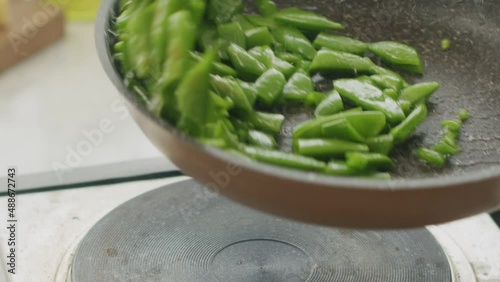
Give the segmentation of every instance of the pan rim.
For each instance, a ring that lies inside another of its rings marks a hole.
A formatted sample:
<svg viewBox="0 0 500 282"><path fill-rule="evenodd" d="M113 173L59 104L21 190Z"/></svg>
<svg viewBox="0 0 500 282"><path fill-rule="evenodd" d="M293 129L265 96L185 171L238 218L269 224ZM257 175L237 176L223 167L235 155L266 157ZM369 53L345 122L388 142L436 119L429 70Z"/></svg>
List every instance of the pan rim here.
<svg viewBox="0 0 500 282"><path fill-rule="evenodd" d="M108 28L113 15L112 10L118 0L103 0L99 12L95 25L95 42L100 62L109 78L123 97L142 115L150 121L166 130L199 150L227 163L231 163L259 174L277 177L306 184L317 185L339 188L375 191L389 191L393 192L432 189L466 185L477 188L475 184L493 181L500 179L500 167L493 166L489 169L472 171L462 175L450 175L419 178L398 178L390 180L379 180L332 176L286 168L259 162L245 162L243 158L237 158L220 149L202 144L193 138L179 131L175 127L161 119L157 118L143 103L138 100L124 84L120 75L113 62L112 55L107 39L109 34L114 32Z"/></svg>

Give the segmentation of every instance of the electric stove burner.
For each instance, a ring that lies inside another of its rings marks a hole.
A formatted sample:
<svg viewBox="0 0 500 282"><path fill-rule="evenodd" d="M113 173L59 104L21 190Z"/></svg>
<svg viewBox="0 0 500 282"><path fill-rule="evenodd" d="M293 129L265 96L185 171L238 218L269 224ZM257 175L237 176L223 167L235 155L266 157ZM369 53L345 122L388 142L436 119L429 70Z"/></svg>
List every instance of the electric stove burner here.
<svg viewBox="0 0 500 282"><path fill-rule="evenodd" d="M336 281L355 282L359 281L412 282L452 282L451 268L446 255L434 237L425 229L390 231L365 231L329 228L295 222L275 217L244 207L210 193L191 179L146 193L122 205L110 213L94 226L79 245L73 263L72 282L123 281L208 282L212 281L231 282L323 282Z"/></svg>

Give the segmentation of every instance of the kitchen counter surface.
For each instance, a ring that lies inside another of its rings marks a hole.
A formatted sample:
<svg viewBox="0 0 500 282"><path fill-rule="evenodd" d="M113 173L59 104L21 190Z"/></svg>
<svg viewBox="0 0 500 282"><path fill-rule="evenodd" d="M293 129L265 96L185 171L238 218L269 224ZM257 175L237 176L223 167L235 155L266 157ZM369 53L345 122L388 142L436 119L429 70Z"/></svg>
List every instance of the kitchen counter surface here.
<svg viewBox="0 0 500 282"><path fill-rule="evenodd" d="M90 23L68 23L64 38L12 68L0 73L0 127L2 131L2 137L0 141L0 167L16 166L21 174L40 172L64 168L72 168L141 159L161 157L160 153L150 144L124 110L121 98L101 67L94 44L94 25ZM104 123L106 131L102 132L101 127ZM99 133L95 130L101 130L102 138Z"/></svg>

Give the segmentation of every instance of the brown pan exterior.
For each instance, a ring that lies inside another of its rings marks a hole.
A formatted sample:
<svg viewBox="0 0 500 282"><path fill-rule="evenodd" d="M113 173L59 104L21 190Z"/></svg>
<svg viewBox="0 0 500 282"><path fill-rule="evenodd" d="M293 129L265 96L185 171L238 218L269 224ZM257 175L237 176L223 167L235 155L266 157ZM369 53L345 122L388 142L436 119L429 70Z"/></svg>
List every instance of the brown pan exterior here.
<svg viewBox="0 0 500 282"><path fill-rule="evenodd" d="M348 185L349 181L327 176L327 184L306 173L283 169L278 169L264 164L251 164L236 160L232 161L230 156L221 157L222 152L214 152L162 126L140 111L132 105L131 112L143 131L156 147L185 173L220 194L250 207L295 220L324 225L358 228L407 228L447 222L498 208L500 201L500 178L496 177L481 179L455 184L448 184L437 179L425 187L406 188L395 186L391 188L382 182L378 188L366 181L359 181L358 187ZM280 170L282 175L273 172ZM287 177L287 173L296 177Z"/></svg>

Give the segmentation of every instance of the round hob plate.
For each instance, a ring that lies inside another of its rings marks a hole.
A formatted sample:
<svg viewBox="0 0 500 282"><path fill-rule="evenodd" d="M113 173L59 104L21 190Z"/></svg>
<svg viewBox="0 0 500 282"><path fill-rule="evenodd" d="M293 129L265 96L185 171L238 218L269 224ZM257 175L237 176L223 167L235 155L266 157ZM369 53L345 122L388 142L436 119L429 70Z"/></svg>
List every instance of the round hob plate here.
<svg viewBox="0 0 500 282"><path fill-rule="evenodd" d="M72 282L117 281L213 282L331 282L335 281L352 282L373 282L377 281L392 282L452 282L452 276L448 259L436 240L427 229L388 231L367 231L329 228L295 222L275 217L241 206L213 193L190 179L146 193L125 203L107 215L93 227L80 244L75 255L72 270Z"/></svg>

